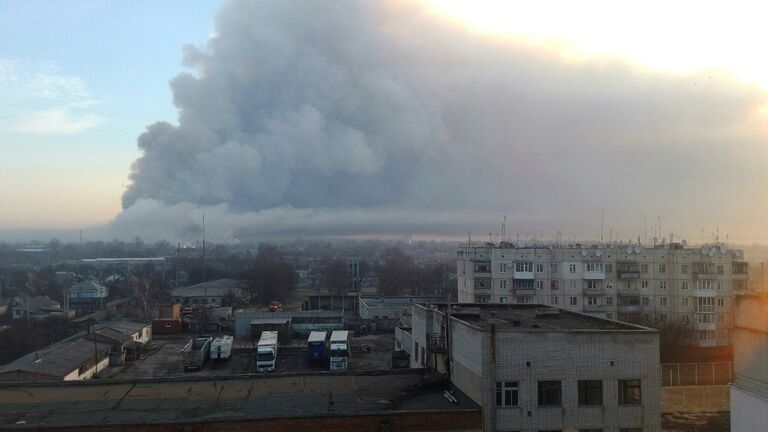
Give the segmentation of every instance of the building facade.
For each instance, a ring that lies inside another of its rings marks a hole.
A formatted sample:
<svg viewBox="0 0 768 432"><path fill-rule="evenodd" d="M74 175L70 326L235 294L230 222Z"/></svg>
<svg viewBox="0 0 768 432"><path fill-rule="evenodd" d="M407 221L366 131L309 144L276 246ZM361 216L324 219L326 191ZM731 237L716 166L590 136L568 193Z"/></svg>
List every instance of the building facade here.
<svg viewBox="0 0 768 432"><path fill-rule="evenodd" d="M720 346L730 344L730 334L733 327L733 301L736 294L746 292L748 273L742 251L729 249L722 244L693 248L676 243L645 247L637 245L546 247L517 247L510 243L489 243L483 246L460 247L457 255L458 299L459 303L498 303L546 305L605 318L659 327L673 323L692 327L699 346Z"/></svg>
<svg viewBox="0 0 768 432"><path fill-rule="evenodd" d="M768 296L753 294L751 295L738 296L735 309L736 313L735 326L733 335L734 367L734 381L731 387L730 397L731 415L731 432L748 432L762 430L768 425Z"/></svg>
<svg viewBox="0 0 768 432"><path fill-rule="evenodd" d="M414 305L412 316L412 367L428 367L449 375L453 385L483 407L485 431L529 431L558 430L620 432L660 431L660 373L658 332L652 329L553 308L530 305Z"/></svg>

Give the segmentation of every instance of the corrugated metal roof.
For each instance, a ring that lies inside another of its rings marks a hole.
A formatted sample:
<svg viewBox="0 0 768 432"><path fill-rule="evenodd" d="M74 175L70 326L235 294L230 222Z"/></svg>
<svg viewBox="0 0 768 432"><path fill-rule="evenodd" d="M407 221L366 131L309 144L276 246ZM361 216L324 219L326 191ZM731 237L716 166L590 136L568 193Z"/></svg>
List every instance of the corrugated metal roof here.
<svg viewBox="0 0 768 432"><path fill-rule="evenodd" d="M91 361L94 357L96 351L102 359L111 350L111 344L91 341L80 338L55 344L45 351L39 351L27 355L7 365L0 367L0 374L15 371L21 371L61 378Z"/></svg>

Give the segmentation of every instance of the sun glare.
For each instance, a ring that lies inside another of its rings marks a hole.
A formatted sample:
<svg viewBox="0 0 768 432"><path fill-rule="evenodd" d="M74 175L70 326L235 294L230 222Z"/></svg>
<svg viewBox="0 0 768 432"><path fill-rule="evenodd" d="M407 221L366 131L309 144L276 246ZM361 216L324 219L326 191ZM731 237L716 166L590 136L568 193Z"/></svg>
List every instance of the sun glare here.
<svg viewBox="0 0 768 432"><path fill-rule="evenodd" d="M718 3L687 1L672 2L654 1L630 3L595 0L576 2L558 1L514 2L503 0L423 0L439 13L461 22L475 30L546 45L559 50L569 57L580 55L586 58L598 55L612 55L619 56L652 68L678 72L689 72L701 69L719 69L768 89L768 57L762 55L764 42L768 39L768 28L762 21L768 14L768 3L741 1Z"/></svg>

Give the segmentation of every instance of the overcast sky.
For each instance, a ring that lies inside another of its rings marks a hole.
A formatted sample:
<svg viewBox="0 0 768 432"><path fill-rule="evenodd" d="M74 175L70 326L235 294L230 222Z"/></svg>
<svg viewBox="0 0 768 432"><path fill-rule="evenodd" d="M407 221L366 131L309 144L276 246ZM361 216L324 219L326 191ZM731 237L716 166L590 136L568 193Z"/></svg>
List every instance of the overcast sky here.
<svg viewBox="0 0 768 432"><path fill-rule="evenodd" d="M423 235L450 236L497 231L505 214L512 235L553 237L557 230L574 238L596 239L605 213L604 238L636 239L662 219L661 237L673 232L696 243L716 230L739 242L766 241L765 195L768 127L767 71L761 45L768 31L754 21L763 11L750 3L726 9L669 7L651 2L640 11L619 9L612 3L584 2L577 9L557 2L521 9L504 2L229 1L141 3L81 2L51 7L44 2L0 3L0 21L12 37L0 38L0 183L0 203L0 229L86 228L96 236L196 239L203 211L213 240L233 240L274 235Z"/></svg>

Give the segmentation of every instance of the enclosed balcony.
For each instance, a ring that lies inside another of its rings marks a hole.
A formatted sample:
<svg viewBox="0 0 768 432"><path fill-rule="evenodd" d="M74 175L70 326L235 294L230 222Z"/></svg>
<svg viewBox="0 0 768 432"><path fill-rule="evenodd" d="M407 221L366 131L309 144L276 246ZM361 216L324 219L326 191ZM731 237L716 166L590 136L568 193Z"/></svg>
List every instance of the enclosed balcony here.
<svg viewBox="0 0 768 432"><path fill-rule="evenodd" d="M606 305L592 305L584 304L583 307L583 311L586 312L604 312L608 309Z"/></svg>

